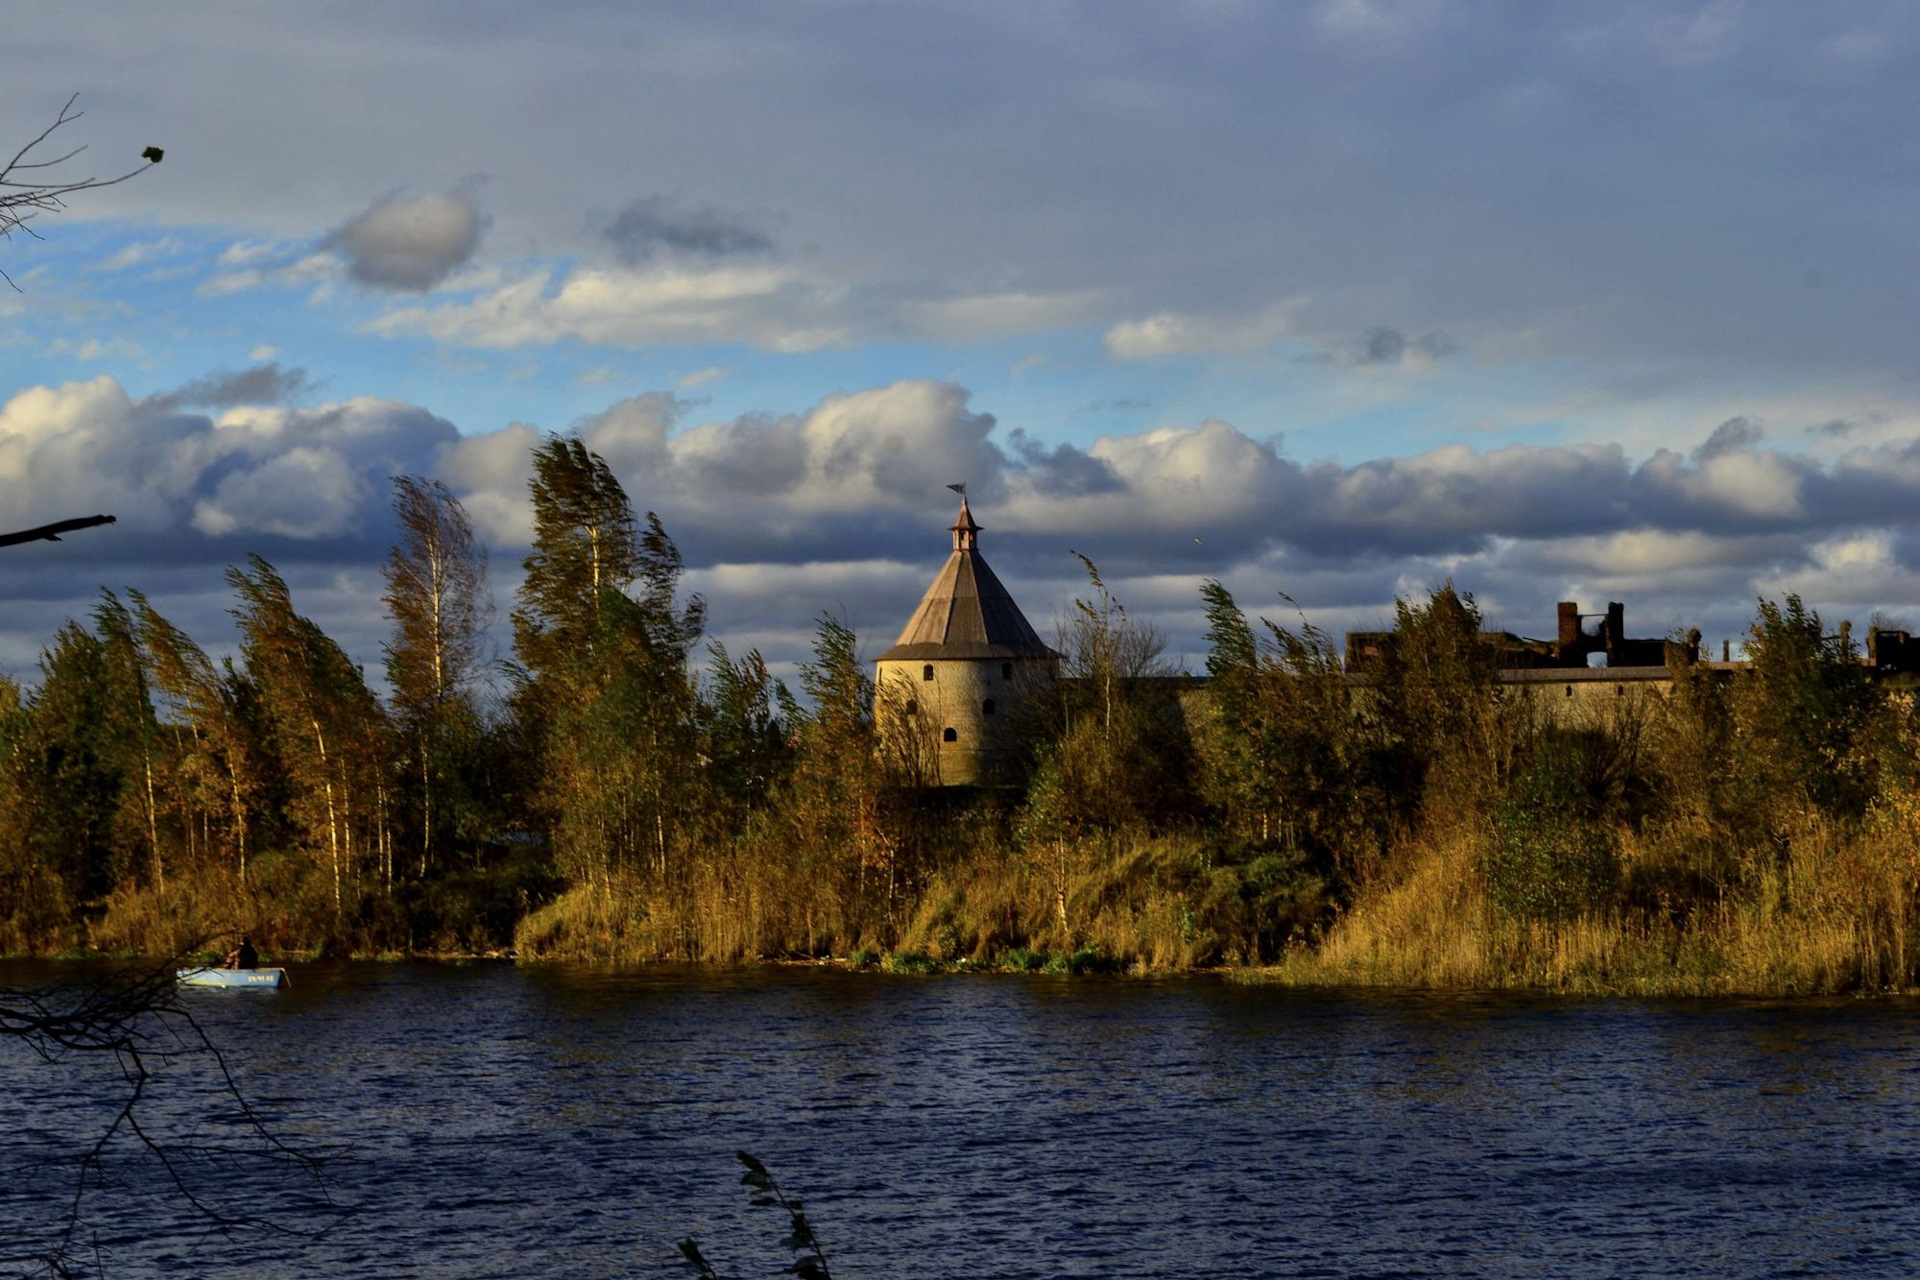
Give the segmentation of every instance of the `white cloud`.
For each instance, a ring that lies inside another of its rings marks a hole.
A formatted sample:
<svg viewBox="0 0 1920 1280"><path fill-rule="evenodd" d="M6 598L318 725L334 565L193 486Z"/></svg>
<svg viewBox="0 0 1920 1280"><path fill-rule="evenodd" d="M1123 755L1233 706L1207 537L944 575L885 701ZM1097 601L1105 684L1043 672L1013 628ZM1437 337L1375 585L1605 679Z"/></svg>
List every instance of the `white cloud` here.
<svg viewBox="0 0 1920 1280"><path fill-rule="evenodd" d="M724 366L708 366L682 375L676 381L676 388L682 391L695 391L712 385L723 379L730 371Z"/></svg>
<svg viewBox="0 0 1920 1280"><path fill-rule="evenodd" d="M157 240L129 243L95 265L93 270L105 273L119 272L160 258L178 255L184 248L184 242L174 236L166 236Z"/></svg>
<svg viewBox="0 0 1920 1280"><path fill-rule="evenodd" d="M1057 293L1037 293L1016 291L920 301L907 304L904 311L923 333L938 340L965 341L1074 326L1097 320L1105 299L1104 290L1080 290Z"/></svg>
<svg viewBox="0 0 1920 1280"><path fill-rule="evenodd" d="M105 339L90 338L75 342L68 340L57 340L48 347L49 354L70 355L82 362L91 362L103 360L134 360L144 355L144 348L138 343L123 336Z"/></svg>
<svg viewBox="0 0 1920 1280"><path fill-rule="evenodd" d="M1239 354L1258 352L1284 340L1300 338L1293 318L1300 305L1297 301L1273 306L1245 316L1211 315L1165 312L1111 326L1103 340L1105 354L1113 360L1136 360L1173 355L1226 353Z"/></svg>
<svg viewBox="0 0 1920 1280"><path fill-rule="evenodd" d="M895 627L942 551L952 481L968 481L995 565L1010 582L1032 584L1035 620L1076 591L1065 549L1085 549L1146 608L1191 631L1193 607L1181 600L1196 577L1237 572L1267 585L1250 608L1286 589L1323 620L1374 623L1393 595L1452 574L1518 627L1545 627L1554 598L1630 600L1646 635L1678 622L1736 632L1754 592L1788 585L1809 597L1898 603L1920 515L1920 440L1874 444L1823 465L1807 455L1737 445L1693 460L1666 451L1635 465L1617 446L1444 448L1357 464L1301 463L1222 419L1102 436L1083 450L1003 431L954 383L919 380L830 396L799 412L697 422L694 406L665 392L631 397L577 424L588 446L606 457L639 509L658 511L688 557L693 584L737 612L715 625L743 635L800 636L820 610L845 606L882 633ZM256 550L373 574L388 534L389 475L437 474L459 495L506 573L531 534L526 480L543 433L527 423L470 435L412 405L359 398L309 409L243 402L215 417L167 410L164 396L135 401L106 377L21 391L0 406L0 505L19 526L102 509L120 517L118 527L62 547L70 593L74 566L114 555L116 580L142 585L154 572Z"/></svg>
<svg viewBox="0 0 1920 1280"><path fill-rule="evenodd" d="M267 242L253 241L236 241L220 253L216 259L216 265L229 268L252 267L278 255L280 251L276 245Z"/></svg>
<svg viewBox="0 0 1920 1280"><path fill-rule="evenodd" d="M223 273L209 277L196 288L196 293L203 298L220 298L257 288L266 283L268 278L267 272L255 270Z"/></svg>
<svg viewBox="0 0 1920 1280"><path fill-rule="evenodd" d="M449 424L411 406L362 398L306 410L242 405L216 419L168 410L159 400L134 402L110 376L87 382L23 389L0 407L0 507L21 523L104 510L120 518L115 538L138 537L145 552L165 561L181 554L180 539L193 531L206 536L265 535L301 539L356 536L380 523L387 475L428 470L456 434Z"/></svg>
<svg viewBox="0 0 1920 1280"><path fill-rule="evenodd" d="M472 301L397 309L371 323L370 331L388 336L422 333L444 342L496 348L546 344L572 339L598 345L633 348L660 345L749 343L775 351L808 351L838 344L848 336L842 327L823 318L834 312L843 294L780 267L722 267L709 270L666 269L639 271L575 268L554 287L550 271L531 274Z"/></svg>

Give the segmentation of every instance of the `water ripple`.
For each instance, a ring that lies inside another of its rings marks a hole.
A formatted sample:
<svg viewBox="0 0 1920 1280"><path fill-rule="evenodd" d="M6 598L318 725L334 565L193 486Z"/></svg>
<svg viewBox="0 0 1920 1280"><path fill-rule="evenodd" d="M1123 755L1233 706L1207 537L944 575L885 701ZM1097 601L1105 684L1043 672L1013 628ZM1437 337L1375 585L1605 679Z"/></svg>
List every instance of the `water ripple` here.
<svg viewBox="0 0 1920 1280"><path fill-rule="evenodd" d="M1920 1270L1920 1017L1908 1003L1576 1002L1509 997L1304 993L1241 989L1208 979L1144 983L1005 977L906 980L814 970L593 972L568 969L362 965L298 971L293 990L198 1006L255 1100L289 1138L350 1144L333 1169L348 1216L318 1241L210 1235L185 1216L151 1167L121 1152L114 1185L89 1193L86 1210L111 1272L221 1276L334 1273L394 1276L682 1275L673 1242L692 1233L728 1275L772 1274L783 1263L776 1217L746 1205L732 1151L753 1149L803 1198L841 1277L1208 1275L1898 1275ZM0 1219L29 1237L64 1206L64 1161L99 1129L112 1082L0 1053ZM251 1187L285 1217L312 1211L299 1196ZM170 1103L188 1116L201 1094L183 1087ZM0 982L47 972L11 966Z"/></svg>

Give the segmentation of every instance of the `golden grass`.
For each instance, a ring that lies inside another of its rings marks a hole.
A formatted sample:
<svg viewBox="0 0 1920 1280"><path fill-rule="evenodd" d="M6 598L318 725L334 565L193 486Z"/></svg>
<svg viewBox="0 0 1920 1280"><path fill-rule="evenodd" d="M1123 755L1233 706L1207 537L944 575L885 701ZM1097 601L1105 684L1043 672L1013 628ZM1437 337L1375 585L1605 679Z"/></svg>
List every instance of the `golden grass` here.
<svg viewBox="0 0 1920 1280"><path fill-rule="evenodd" d="M1072 872L1061 881L1057 869L1006 850L993 850L927 873L914 891L897 894L889 920L885 902L871 904L861 920L799 870L737 852L700 861L675 894L644 890L633 878L575 887L522 919L514 940L524 957L625 964L671 959L733 963L759 958L846 956L858 949L919 954L941 963L990 963L1017 949L1062 955L1092 951L1113 967L1160 971L1191 968L1205 958L1213 941L1194 926L1194 902L1184 885L1199 862L1196 849L1179 841L1124 842L1118 849L1079 849ZM1064 886L1065 920L1058 900Z"/></svg>
<svg viewBox="0 0 1920 1280"><path fill-rule="evenodd" d="M1363 895L1316 947L1292 951L1279 964L1238 971L1238 980L1285 985L1537 990L1569 993L1683 996L1773 996L1907 990L1920 981L1920 955L1916 955L1916 859L1914 842L1903 832L1880 828L1846 836L1810 821L1789 840L1777 865L1760 869L1743 892L1677 920L1655 911L1616 909L1555 924L1506 920L1492 909L1479 882L1472 834L1458 833L1416 845L1400 879ZM1628 853L1652 860L1659 852L1639 847Z"/></svg>
<svg viewBox="0 0 1920 1280"><path fill-rule="evenodd" d="M932 865L899 874L890 903L879 871L825 871L795 854L744 843L690 859L665 889L634 874L574 887L519 919L514 942L523 957L626 965L667 959L729 964L759 959L901 954L949 965L1035 964L1062 957L1098 957L1099 968L1163 973L1224 964L1237 980L1295 985L1528 990L1588 994L1763 996L1907 990L1920 985L1920 812L1877 812L1863 827L1842 829L1810 817L1777 846L1736 855L1714 845L1711 832L1684 827L1618 835L1624 890L1619 903L1560 923L1511 920L1491 905L1479 871L1484 831L1468 822L1405 841L1325 932L1295 939L1276 964L1246 966L1264 943L1250 933L1237 869L1218 866L1197 837L1120 838L1045 855L1006 845L943 853ZM117 892L81 927L51 895L28 895L46 907L33 916L17 911L0 927L0 952L51 954L80 950L157 955L226 942L242 930L272 954L402 954L378 912L334 920L329 882L302 859L261 857L250 887L217 870Z"/></svg>

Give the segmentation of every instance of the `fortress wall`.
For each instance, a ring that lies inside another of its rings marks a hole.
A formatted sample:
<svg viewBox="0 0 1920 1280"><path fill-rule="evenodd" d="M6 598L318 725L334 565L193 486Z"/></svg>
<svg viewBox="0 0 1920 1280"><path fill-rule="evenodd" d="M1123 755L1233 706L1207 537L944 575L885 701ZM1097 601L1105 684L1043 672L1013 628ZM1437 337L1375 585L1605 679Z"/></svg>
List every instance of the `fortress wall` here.
<svg viewBox="0 0 1920 1280"><path fill-rule="evenodd" d="M877 664L876 681L883 704L888 696L913 708L906 731L914 735L913 748L936 765L938 786L990 785L1010 779L1026 745L1020 736L1027 721L1023 711L1037 688L1053 678L1053 662L1028 659L971 659L967 660L885 661ZM882 715L883 731L900 731ZM944 740L947 729L953 730L955 741ZM924 679L925 668L933 670L933 680Z"/></svg>

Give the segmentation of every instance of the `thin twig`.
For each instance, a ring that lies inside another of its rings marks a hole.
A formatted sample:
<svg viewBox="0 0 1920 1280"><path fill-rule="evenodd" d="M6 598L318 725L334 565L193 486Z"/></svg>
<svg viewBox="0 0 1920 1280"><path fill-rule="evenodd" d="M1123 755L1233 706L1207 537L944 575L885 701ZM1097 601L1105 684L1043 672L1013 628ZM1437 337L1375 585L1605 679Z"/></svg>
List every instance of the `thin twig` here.
<svg viewBox="0 0 1920 1280"><path fill-rule="evenodd" d="M39 239L29 222L40 213L60 211L67 206L62 198L75 193L118 185L158 164L161 152L149 147L143 164L115 177L46 181L22 180L23 174L53 170L75 158L88 148L83 144L59 155L43 159L29 158L59 129L83 117L84 113L73 109L77 93L64 103L54 121L20 148L0 170L0 238L10 239L15 230ZM0 269L0 278L19 292L11 276Z"/></svg>
<svg viewBox="0 0 1920 1280"><path fill-rule="evenodd" d="M242 1228L298 1237L315 1237L326 1228L297 1228L261 1214L232 1214L210 1203L196 1189L195 1165L227 1166L220 1181L231 1181L232 1167L253 1160L302 1173L312 1182L322 1203L335 1210L324 1168L334 1152L292 1146L280 1137L246 1097L226 1058L177 993L174 958L152 970L98 985L0 989L0 1039L18 1043L48 1063L100 1055L111 1061L125 1084L125 1092L112 1114L79 1159L64 1221L47 1252L0 1257L0 1268L27 1264L55 1275L71 1275L88 1186L105 1182L109 1155L119 1137L127 1134L161 1165L174 1192L208 1229L228 1235ZM211 1064L218 1082L215 1092L233 1108L247 1137L246 1143L175 1136L142 1120L158 1070L192 1060Z"/></svg>

